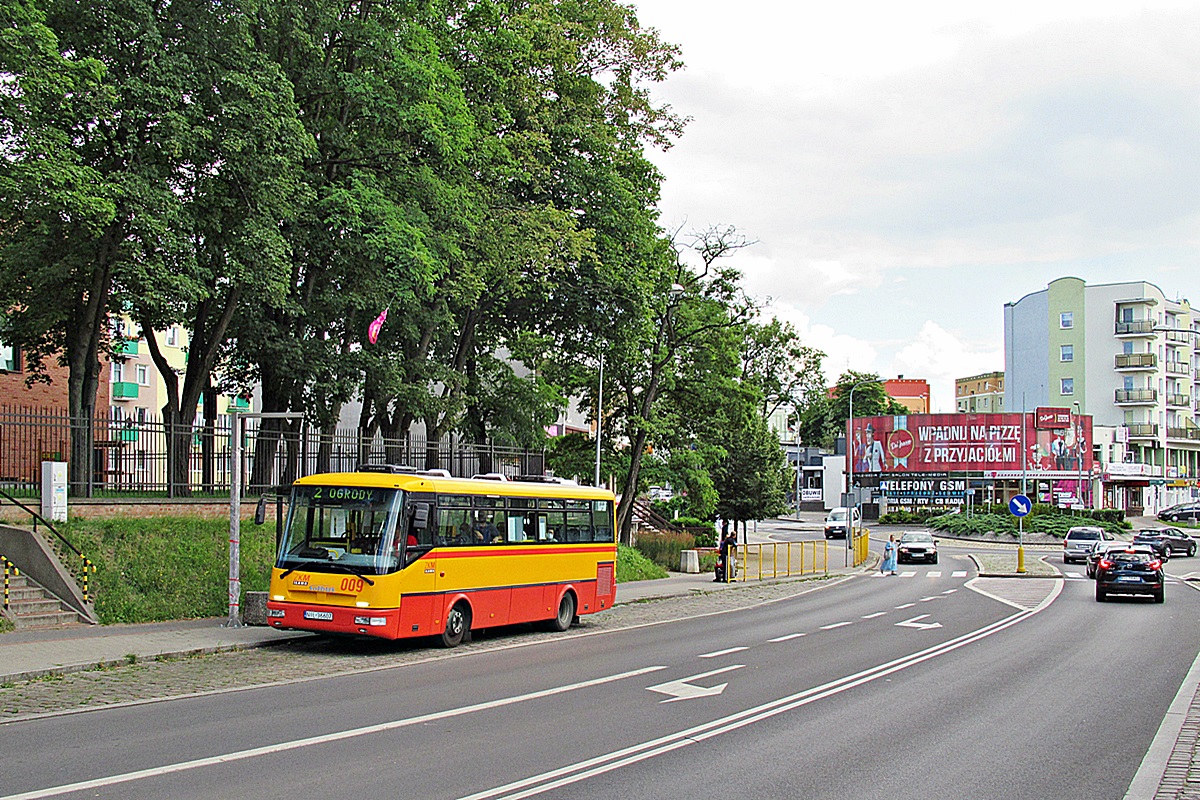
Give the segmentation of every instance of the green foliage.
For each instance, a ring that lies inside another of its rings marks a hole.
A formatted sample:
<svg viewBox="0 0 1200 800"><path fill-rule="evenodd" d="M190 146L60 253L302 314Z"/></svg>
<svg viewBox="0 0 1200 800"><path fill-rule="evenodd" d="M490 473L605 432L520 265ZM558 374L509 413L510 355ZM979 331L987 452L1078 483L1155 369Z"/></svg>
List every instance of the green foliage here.
<svg viewBox="0 0 1200 800"><path fill-rule="evenodd" d="M879 524L884 525L903 525L922 524L926 523L929 519L942 515L944 512L940 510L922 510L914 512L910 511L901 510L886 513L879 518Z"/></svg>
<svg viewBox="0 0 1200 800"><path fill-rule="evenodd" d="M728 455L714 470L714 483L720 494L716 512L723 518L738 521L777 516L786 510L786 491L784 458L777 438L762 417L753 412L745 416L738 428L725 432L728 437L725 447Z"/></svg>
<svg viewBox="0 0 1200 800"><path fill-rule="evenodd" d="M656 579L668 577L667 571L649 559L636 549L628 546L618 544L618 551L616 581L620 583L642 580Z"/></svg>
<svg viewBox="0 0 1200 800"><path fill-rule="evenodd" d="M5 617L0 616L0 634L11 632L16 628L12 621Z"/></svg>
<svg viewBox="0 0 1200 800"><path fill-rule="evenodd" d="M635 538L635 548L653 562L666 569L673 570L678 570L681 562L680 557L681 551L696 548L695 538L690 533L662 532L654 532L640 531Z"/></svg>
<svg viewBox="0 0 1200 800"><path fill-rule="evenodd" d="M1016 538L1019 532L1017 518L1006 512L1002 513L962 514L948 514L930 519L927 523L929 527L956 536L977 536L989 533L1006 534ZM1118 534L1128 527L1128 523L1112 522L1047 510L1042 513L1027 515L1023 526L1025 533L1039 533L1062 538L1070 528L1085 524L1098 526Z"/></svg>
<svg viewBox="0 0 1200 800"><path fill-rule="evenodd" d="M115 517L104 519L71 519L66 525L63 535L92 559L97 569L93 578L97 614L103 624L148 622L224 615L228 608L228 520L176 517L135 518ZM274 527L243 523L241 530L241 576L244 591L266 591L274 556Z"/></svg>

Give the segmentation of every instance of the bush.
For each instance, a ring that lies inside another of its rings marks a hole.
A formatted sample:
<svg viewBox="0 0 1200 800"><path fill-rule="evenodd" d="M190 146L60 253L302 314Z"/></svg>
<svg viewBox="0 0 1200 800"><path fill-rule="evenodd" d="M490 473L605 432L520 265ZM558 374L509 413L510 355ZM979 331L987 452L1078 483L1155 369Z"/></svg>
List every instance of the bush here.
<svg viewBox="0 0 1200 800"><path fill-rule="evenodd" d="M688 534L692 535L695 541L695 547L715 547L717 542L717 532L713 523L690 517L680 517L672 522L685 529Z"/></svg>
<svg viewBox="0 0 1200 800"><path fill-rule="evenodd" d="M890 512L880 516L878 523L882 525L900 525L925 524L929 519L946 513L940 510L922 510L913 512L904 510Z"/></svg>
<svg viewBox="0 0 1200 800"><path fill-rule="evenodd" d="M667 569L678 570L680 563L680 554L682 550L692 549L696 547L695 537L688 533L664 532L652 532L640 531L635 538L635 547L651 561Z"/></svg>
<svg viewBox="0 0 1200 800"><path fill-rule="evenodd" d="M1007 534L1015 538L1019 535L1017 518L1006 511L1004 513L962 514L948 514L930 519L926 524L935 529L951 535L964 536L976 536L993 532L997 534ZM1024 526L1025 533L1040 533L1062 538L1070 528L1083 524L1095 525L1117 534L1130 525L1126 521L1114 522L1052 510L1026 516ZM1051 509L1050 505L1039 505L1044 509Z"/></svg>
<svg viewBox="0 0 1200 800"><path fill-rule="evenodd" d="M649 560L636 549L623 545L618 545L616 579L618 583L667 577L667 571Z"/></svg>

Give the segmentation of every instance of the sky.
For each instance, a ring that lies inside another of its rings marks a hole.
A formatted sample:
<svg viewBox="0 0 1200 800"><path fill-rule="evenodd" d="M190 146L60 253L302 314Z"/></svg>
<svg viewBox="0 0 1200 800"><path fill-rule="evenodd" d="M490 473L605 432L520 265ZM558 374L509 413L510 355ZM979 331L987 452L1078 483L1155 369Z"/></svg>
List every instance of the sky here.
<svg viewBox="0 0 1200 800"><path fill-rule="evenodd" d="M804 343L823 350L829 384L846 369L929 380L933 412L954 412L954 378L1004 369L1003 307L1065 275L1096 283L1145 279L1170 297L1200 299L1200 3L1165 1L872 2L632 0L640 23L681 48L685 68L653 88L654 97L691 121L671 149L648 153L664 175L661 225L684 233L731 226L753 243L726 262L742 271L748 292L796 329Z"/></svg>

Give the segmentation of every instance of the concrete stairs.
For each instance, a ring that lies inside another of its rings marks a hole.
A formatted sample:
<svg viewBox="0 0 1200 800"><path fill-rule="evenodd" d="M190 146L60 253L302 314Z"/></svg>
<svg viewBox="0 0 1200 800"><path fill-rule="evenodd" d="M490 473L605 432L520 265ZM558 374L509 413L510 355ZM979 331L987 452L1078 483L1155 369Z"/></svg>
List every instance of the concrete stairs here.
<svg viewBox="0 0 1200 800"><path fill-rule="evenodd" d="M9 577L8 607L4 614L13 622L16 629L45 628L80 624L81 620L77 613L27 576L23 574Z"/></svg>

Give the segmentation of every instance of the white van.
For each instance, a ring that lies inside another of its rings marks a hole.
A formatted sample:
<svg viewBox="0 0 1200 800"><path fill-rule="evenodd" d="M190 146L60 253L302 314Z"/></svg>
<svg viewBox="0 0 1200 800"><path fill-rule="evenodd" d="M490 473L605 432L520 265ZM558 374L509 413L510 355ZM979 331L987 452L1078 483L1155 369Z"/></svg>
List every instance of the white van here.
<svg viewBox="0 0 1200 800"><path fill-rule="evenodd" d="M841 538L847 538L850 526L851 509L846 507L836 507L830 511L825 520L824 529L826 539ZM861 527L861 512L857 509L853 509L853 528Z"/></svg>

